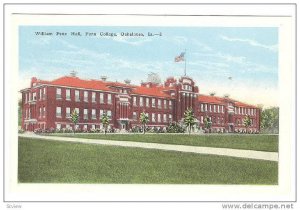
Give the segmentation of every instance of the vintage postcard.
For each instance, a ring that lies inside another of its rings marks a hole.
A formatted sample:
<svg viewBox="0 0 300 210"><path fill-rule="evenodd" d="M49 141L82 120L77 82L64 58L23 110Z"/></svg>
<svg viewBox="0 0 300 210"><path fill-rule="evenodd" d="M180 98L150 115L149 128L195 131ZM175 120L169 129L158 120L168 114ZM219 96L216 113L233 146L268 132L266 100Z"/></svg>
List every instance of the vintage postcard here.
<svg viewBox="0 0 300 210"><path fill-rule="evenodd" d="M101 198L85 197L81 199L102 201L113 200L182 200L189 201L212 200L260 200L256 191L273 192L276 198L284 188L292 198L293 168L292 161L294 137L291 105L294 97L291 76L295 74L293 67L293 41L286 37L293 37L293 15L248 16L244 17L225 15L221 17L209 17L204 14L195 15L193 8L189 13L177 16L170 9L169 14L163 15L153 9L151 14L91 14L68 14L62 15L19 13L11 15L13 35L10 39L12 60L11 66L16 77L13 85L15 121L14 150L9 153L17 156L14 162L13 191L43 192L58 189L76 191L84 188L88 193L99 189L102 196L105 190L119 191L114 198L110 193ZM227 189L234 197L221 198L218 189ZM151 193L158 191L164 195L159 198ZM183 189L194 196L188 197L182 193ZM207 190L212 193L200 198ZM129 191L124 198L119 193ZM262 197L266 202L273 196ZM163 188L171 194L165 196ZM212 198L215 191L218 198ZM249 193L254 197L246 198ZM41 194L41 201L46 199Z"/></svg>

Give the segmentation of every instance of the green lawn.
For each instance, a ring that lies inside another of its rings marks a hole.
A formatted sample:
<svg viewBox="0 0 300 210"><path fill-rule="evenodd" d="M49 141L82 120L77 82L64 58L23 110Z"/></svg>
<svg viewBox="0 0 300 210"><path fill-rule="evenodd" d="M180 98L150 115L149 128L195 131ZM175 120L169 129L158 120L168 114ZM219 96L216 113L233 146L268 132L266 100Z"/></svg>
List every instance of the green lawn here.
<svg viewBox="0 0 300 210"><path fill-rule="evenodd" d="M114 134L106 134L108 135L100 134L68 134L56 133L51 135L70 137L84 138L93 139L100 139L115 140L126 141L147 142L160 143L171 144L184 145L201 146L212 147L227 148L242 149L263 151L278 152L278 135L229 135L225 134L213 135L195 135L181 134L177 135L171 134Z"/></svg>
<svg viewBox="0 0 300 210"><path fill-rule="evenodd" d="M160 183L169 184L255 184L278 185L278 163L276 162L217 156L146 149L84 144L39 140L19 137L18 163L18 181L24 183L149 183L156 184Z"/></svg>

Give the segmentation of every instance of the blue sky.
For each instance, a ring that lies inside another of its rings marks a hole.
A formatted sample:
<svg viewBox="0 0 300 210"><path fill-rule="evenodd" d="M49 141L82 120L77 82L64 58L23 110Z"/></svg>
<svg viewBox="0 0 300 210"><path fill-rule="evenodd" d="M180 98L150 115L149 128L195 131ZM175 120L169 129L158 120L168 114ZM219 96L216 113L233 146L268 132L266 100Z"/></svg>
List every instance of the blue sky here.
<svg viewBox="0 0 300 210"><path fill-rule="evenodd" d="M174 58L186 49L187 75L193 78L199 87L200 93L207 94L212 91L221 96L229 93L231 97L253 104L263 104L267 106L277 106L278 82L278 28L268 28L258 27L254 28L236 27L232 28L226 27L107 27L41 26L21 26L19 31L20 35L19 50L20 89L29 85L29 79L33 76L43 79L51 80L64 75L68 75L71 70L76 70L79 77L88 79L97 78L104 74L112 81L122 81L127 78L131 79L132 83L139 84L142 80L146 80L148 73L153 72L158 73L163 80L170 76L178 77L183 75L184 62L175 63ZM122 32L133 32L144 33L145 37L103 37L99 36L95 37L85 36L85 32L114 32L118 35ZM68 36L35 36L37 31L52 32L67 32ZM148 32L157 33L161 32L162 36L147 37ZM70 32L82 32L82 37L71 36ZM232 80L227 79L232 76Z"/></svg>

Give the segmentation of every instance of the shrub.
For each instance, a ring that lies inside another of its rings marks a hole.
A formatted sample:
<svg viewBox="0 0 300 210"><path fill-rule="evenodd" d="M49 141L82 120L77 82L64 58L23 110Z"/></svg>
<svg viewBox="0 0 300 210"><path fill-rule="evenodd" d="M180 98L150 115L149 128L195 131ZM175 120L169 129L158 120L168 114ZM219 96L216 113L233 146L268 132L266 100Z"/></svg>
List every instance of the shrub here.
<svg viewBox="0 0 300 210"><path fill-rule="evenodd" d="M185 128L177 123L176 122L172 122L172 124L171 122L167 128L166 127L166 132L169 133L183 133L185 132Z"/></svg>

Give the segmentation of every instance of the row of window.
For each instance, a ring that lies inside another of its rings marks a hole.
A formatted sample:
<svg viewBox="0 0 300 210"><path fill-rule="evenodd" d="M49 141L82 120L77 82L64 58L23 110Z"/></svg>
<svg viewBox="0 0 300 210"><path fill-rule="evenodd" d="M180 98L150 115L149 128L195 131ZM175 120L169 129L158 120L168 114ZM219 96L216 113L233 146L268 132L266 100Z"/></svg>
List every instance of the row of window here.
<svg viewBox="0 0 300 210"><path fill-rule="evenodd" d="M224 113L224 106L222 105L218 105L204 104L200 104L200 108L201 112L207 112L220 113Z"/></svg>
<svg viewBox="0 0 300 210"><path fill-rule="evenodd" d="M83 109L83 119L86 120L92 119L97 120L96 109ZM112 116L112 111L110 110L106 110L100 109L99 112L99 118L100 120L102 116L105 112L110 119ZM58 118L62 118L62 107L56 107L56 117ZM72 112L70 107L66 107L65 116L67 118L71 118L71 112ZM80 119L80 110L79 108L75 108L75 109L79 116L79 121Z"/></svg>
<svg viewBox="0 0 300 210"><path fill-rule="evenodd" d="M75 100L76 102L80 102L81 101L80 94L80 90L77 90L65 89L65 100L71 100L71 94L73 93L75 96ZM89 94L91 94L91 102L96 103L96 92L83 91L83 101L85 102L89 102ZM57 100L61 100L62 98L62 89L60 88L56 88L56 98ZM104 102L105 104L105 93L99 93L99 102L103 104ZM106 99L107 97L107 99L106 103L111 104L112 102L112 94L109 94L108 92ZM74 94L73 92L74 90Z"/></svg>
<svg viewBox="0 0 300 210"><path fill-rule="evenodd" d="M214 117L208 117L210 121L211 122L213 123L211 124L219 124L220 125L225 123L224 117L216 117L212 116ZM200 123L204 123L204 116L200 116Z"/></svg>
<svg viewBox="0 0 300 210"><path fill-rule="evenodd" d="M187 90L192 91L192 86L190 85L183 85L183 90Z"/></svg>
<svg viewBox="0 0 300 210"><path fill-rule="evenodd" d="M44 100L46 97L46 87L42 87L44 88L40 88L35 91L37 92L32 92L24 93L25 95L25 103L38 100Z"/></svg>
<svg viewBox="0 0 300 210"><path fill-rule="evenodd" d="M82 128L83 130L87 130L89 129L93 130L98 129L98 128L103 129L103 125L102 124L98 125L92 124L90 125L84 124L81 126L77 124L75 127L76 130ZM73 127L69 124L65 124L65 126L59 123L56 124L56 129L59 130L64 129L73 130ZM112 128L111 127L109 124L108 129Z"/></svg>
<svg viewBox="0 0 300 210"><path fill-rule="evenodd" d="M256 114L256 109L252 108L245 108L239 107L235 107L234 110L235 114L244 115L248 115L255 116Z"/></svg>
<svg viewBox="0 0 300 210"><path fill-rule="evenodd" d="M36 115L40 118L45 118L46 114L46 108L45 106L40 106L42 107L39 107L38 111L38 115ZM24 118L25 116L25 119L30 119L32 118L32 114L30 108L26 108L25 111L24 115L25 114Z"/></svg>
<svg viewBox="0 0 300 210"><path fill-rule="evenodd" d="M145 107L150 107L150 98L151 100L151 107L154 108L158 107L156 108L172 109L172 102L173 101L164 99L165 100L152 98L144 97L140 96L140 97L133 96L133 106L137 106L139 105L141 107L147 106ZM139 101L139 103L136 102ZM163 102L163 107L162 105Z"/></svg>
<svg viewBox="0 0 300 210"><path fill-rule="evenodd" d="M172 115L170 114L166 115L168 114L160 114L152 113L148 114L150 113L145 113L148 117L150 122L159 122L157 123L164 122L164 123L171 122L172 120ZM137 112L133 112L133 119L134 121L138 121L139 120L139 116Z"/></svg>
<svg viewBox="0 0 300 210"><path fill-rule="evenodd" d="M244 125L244 123L243 119L236 119L235 122L235 124L240 126L243 125ZM255 119L250 119L251 123L250 126L253 125L255 125Z"/></svg>

